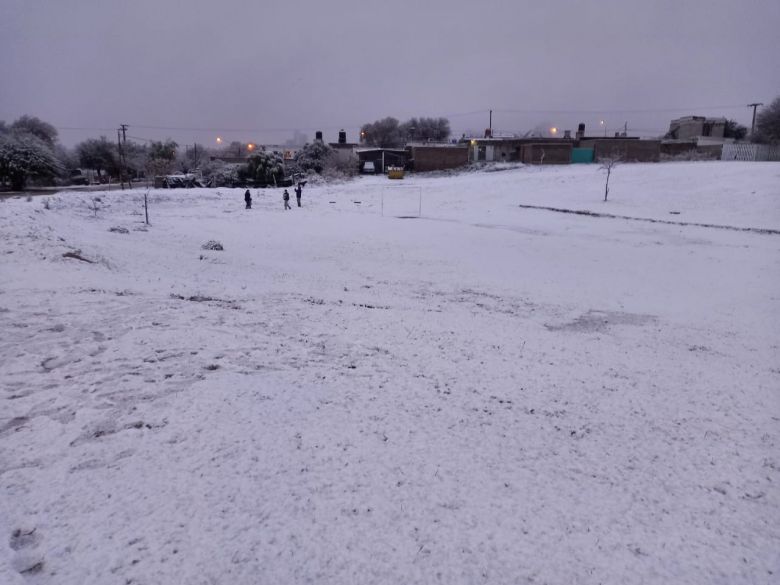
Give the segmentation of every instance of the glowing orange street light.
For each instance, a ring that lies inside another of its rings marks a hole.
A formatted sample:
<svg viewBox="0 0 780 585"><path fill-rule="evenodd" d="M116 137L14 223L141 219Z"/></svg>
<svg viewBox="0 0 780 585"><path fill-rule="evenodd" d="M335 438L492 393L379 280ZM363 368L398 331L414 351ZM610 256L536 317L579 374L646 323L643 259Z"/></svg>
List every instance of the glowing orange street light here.
<svg viewBox="0 0 780 585"><path fill-rule="evenodd" d="M222 138L218 136L216 139L216 143L218 144L222 144Z"/></svg>
<svg viewBox="0 0 780 585"><path fill-rule="evenodd" d="M558 130L557 127L551 127L550 129L550 133L553 135L557 134Z"/></svg>
<svg viewBox="0 0 780 585"><path fill-rule="evenodd" d="M250 151L254 150L255 146L256 145L252 143L248 143L247 145L247 149Z"/></svg>

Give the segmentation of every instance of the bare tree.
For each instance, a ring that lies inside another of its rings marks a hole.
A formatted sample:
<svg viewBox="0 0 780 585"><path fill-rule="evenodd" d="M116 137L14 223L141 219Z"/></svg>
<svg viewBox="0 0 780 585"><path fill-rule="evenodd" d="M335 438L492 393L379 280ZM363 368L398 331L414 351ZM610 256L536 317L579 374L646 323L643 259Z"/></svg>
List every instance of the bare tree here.
<svg viewBox="0 0 780 585"><path fill-rule="evenodd" d="M605 192L604 201L606 202L608 197L609 187L609 181L611 173L615 167L622 162L622 157L618 155L612 155L614 156L600 158L599 161L601 163L600 170L605 170L607 171L605 187Z"/></svg>

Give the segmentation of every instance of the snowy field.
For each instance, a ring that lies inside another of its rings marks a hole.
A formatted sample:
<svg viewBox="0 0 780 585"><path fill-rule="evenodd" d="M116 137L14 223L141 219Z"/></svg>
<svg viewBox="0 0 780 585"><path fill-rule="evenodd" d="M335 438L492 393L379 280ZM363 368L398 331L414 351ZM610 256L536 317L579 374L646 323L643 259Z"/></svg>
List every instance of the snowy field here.
<svg viewBox="0 0 780 585"><path fill-rule="evenodd" d="M0 200L0 584L11 585L411 584L770 584L780 582L780 234L571 215L518 207L527 204L685 222L780 231L780 163L715 163L621 165L612 176L609 203L602 202L604 177L595 166L539 167L389 181L379 176L304 189L303 208L283 212L280 190L253 191L254 210L243 210L243 190L151 191L149 228L142 223L142 191L103 193L96 215L88 193L63 193L49 200ZM200 249L210 239L222 242L223 252Z"/></svg>

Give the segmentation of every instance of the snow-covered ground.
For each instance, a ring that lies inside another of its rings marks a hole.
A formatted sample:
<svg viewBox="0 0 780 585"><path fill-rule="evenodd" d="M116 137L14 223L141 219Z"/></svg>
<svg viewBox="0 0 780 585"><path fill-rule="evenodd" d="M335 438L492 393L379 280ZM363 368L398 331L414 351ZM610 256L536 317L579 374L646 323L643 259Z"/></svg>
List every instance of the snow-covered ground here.
<svg viewBox="0 0 780 585"><path fill-rule="evenodd" d="M536 167L444 177L411 177L398 184L379 177L304 189L304 208L284 212L279 190L254 191L254 210L243 210L243 190L152 191L149 227L142 225L141 191L103 193L95 216L89 193L65 193L50 199L0 201L0 583L11 585L331 583L768 584L780 580L780 333L780 235L580 216L523 208L519 204L581 209L635 217L780 230L780 166L776 163L674 163L620 166L613 175L609 202L603 203L603 175L596 166ZM224 243L224 252L200 249L211 239Z"/></svg>

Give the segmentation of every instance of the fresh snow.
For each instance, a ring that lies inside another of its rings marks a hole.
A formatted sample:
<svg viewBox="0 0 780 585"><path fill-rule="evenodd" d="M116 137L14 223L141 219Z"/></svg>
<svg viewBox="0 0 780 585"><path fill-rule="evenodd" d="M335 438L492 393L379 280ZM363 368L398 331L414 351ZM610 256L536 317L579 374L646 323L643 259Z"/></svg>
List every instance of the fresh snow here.
<svg viewBox="0 0 780 585"><path fill-rule="evenodd" d="M244 210L243 189L151 191L150 227L143 226L143 190L59 194L45 208L43 198L0 200L0 583L9 585L330 583L767 584L780 580L780 457L778 447L780 368L780 235L566 214L518 207L535 205L653 219L780 231L780 164L715 162L618 166L610 181L610 202L603 202L604 175L596 166L530 167L389 181L381 176L305 188L302 209L282 210L281 190L253 190L253 210ZM201 249L210 239L223 243L224 251Z"/></svg>

